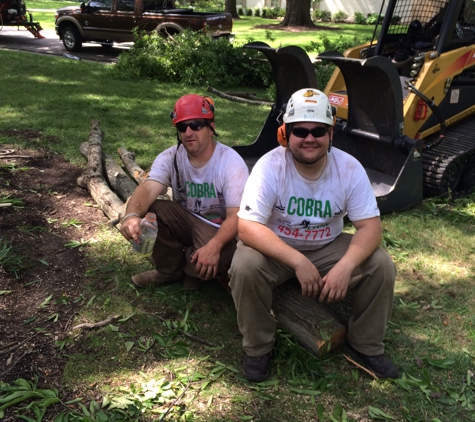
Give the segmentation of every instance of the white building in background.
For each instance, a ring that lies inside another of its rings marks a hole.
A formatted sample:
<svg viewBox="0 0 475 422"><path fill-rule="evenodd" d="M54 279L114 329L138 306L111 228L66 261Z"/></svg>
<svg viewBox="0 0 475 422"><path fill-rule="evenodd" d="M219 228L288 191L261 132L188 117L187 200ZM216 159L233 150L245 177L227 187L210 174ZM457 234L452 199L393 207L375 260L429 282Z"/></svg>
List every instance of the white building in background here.
<svg viewBox="0 0 475 422"><path fill-rule="evenodd" d="M353 18L355 12L362 12L365 16L371 13L379 13L383 2L383 0L321 0L312 2L313 9L325 10L331 12L332 14L340 11L344 11L350 19ZM237 5L247 8L253 8L257 7L261 8L266 7L270 8L279 7L286 9L286 0L237 0Z"/></svg>

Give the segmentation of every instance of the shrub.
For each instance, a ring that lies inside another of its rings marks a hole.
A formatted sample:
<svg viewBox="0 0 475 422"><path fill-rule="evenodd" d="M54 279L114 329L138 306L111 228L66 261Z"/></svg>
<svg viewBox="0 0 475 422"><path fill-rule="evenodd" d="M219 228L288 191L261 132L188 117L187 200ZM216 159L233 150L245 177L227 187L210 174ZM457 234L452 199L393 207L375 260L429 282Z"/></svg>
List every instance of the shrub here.
<svg viewBox="0 0 475 422"><path fill-rule="evenodd" d="M335 12L332 17L333 22L337 23L345 21L348 17L348 14L343 11L337 11L339 12Z"/></svg>
<svg viewBox="0 0 475 422"><path fill-rule="evenodd" d="M206 12L219 11L224 11L224 0L216 0L212 1L206 0L198 0L193 4L193 8L197 10Z"/></svg>
<svg viewBox="0 0 475 422"><path fill-rule="evenodd" d="M373 14L369 14L367 18L367 22L369 25L373 25L379 23L381 23L384 17L383 15L379 15L378 13L371 13Z"/></svg>
<svg viewBox="0 0 475 422"><path fill-rule="evenodd" d="M331 11L319 10L318 9L314 11L314 20L322 21L323 22L327 22L331 21Z"/></svg>
<svg viewBox="0 0 475 422"><path fill-rule="evenodd" d="M303 47L308 52L312 51L312 52L316 51L320 53L327 51L337 51L341 53L352 47L363 44L369 41L369 37L360 37L356 36L350 37L345 37L341 35L335 42L324 36L317 36L317 41L313 41ZM317 79L317 86L323 90L326 86L335 68L334 64L325 60L320 61L318 60L314 62Z"/></svg>
<svg viewBox="0 0 475 422"><path fill-rule="evenodd" d="M175 82L193 86L204 86L208 85L223 86L245 86L268 87L273 80L271 67L267 60L263 60L259 52L255 50L247 49L236 43L232 44L223 38L215 40L201 31L197 32L187 29L180 34L165 38L155 33L148 35L143 32L135 31L135 42L129 51L120 55L117 65L111 68L112 75L119 78L126 78L156 80L163 82Z"/></svg>
<svg viewBox="0 0 475 422"><path fill-rule="evenodd" d="M242 7L239 7L237 10L238 15L242 16L244 15L244 11Z"/></svg>
<svg viewBox="0 0 475 422"><path fill-rule="evenodd" d="M262 18L269 18L269 11L268 7L264 6L262 9Z"/></svg>
<svg viewBox="0 0 475 422"><path fill-rule="evenodd" d="M361 24L363 25L367 23L366 17L365 17L363 13L359 12L355 12L354 17L354 23L357 24Z"/></svg>
<svg viewBox="0 0 475 422"><path fill-rule="evenodd" d="M247 8L246 11L246 16L252 16L253 12L254 11L250 8Z"/></svg>
<svg viewBox="0 0 475 422"><path fill-rule="evenodd" d="M255 7L254 10L254 16L256 17L260 17L261 13L261 11L259 7Z"/></svg>
<svg viewBox="0 0 475 422"><path fill-rule="evenodd" d="M273 9L273 13L276 18L283 18L285 15L285 9L284 9L280 7L274 7Z"/></svg>

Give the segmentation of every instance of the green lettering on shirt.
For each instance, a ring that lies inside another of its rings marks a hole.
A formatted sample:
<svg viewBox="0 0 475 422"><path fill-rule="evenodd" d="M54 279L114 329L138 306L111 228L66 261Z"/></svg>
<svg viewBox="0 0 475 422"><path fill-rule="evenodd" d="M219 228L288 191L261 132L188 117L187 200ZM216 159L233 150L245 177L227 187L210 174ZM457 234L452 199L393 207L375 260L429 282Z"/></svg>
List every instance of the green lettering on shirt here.
<svg viewBox="0 0 475 422"><path fill-rule="evenodd" d="M216 193L213 182L210 184L205 182L203 184L191 182L186 181L186 194L188 197L199 198L205 197L208 198L216 198Z"/></svg>

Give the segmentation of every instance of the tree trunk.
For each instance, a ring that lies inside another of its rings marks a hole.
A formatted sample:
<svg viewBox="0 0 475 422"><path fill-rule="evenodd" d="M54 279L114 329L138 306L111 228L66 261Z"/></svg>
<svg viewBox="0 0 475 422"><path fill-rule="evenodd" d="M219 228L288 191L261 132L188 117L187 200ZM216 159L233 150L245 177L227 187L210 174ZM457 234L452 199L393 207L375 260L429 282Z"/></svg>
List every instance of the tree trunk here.
<svg viewBox="0 0 475 422"><path fill-rule="evenodd" d="M311 0L287 0L286 5L286 11L284 19L280 25L286 27L302 27L311 28L315 27L315 26L311 18L310 8Z"/></svg>
<svg viewBox="0 0 475 422"><path fill-rule="evenodd" d="M343 343L346 337L347 332L347 328L316 299L302 296L299 283L295 280L290 280L285 283L274 290L272 309L276 319L281 326L289 332L293 334L298 342L306 349L316 355L321 356L329 351L334 349Z"/></svg>
<svg viewBox="0 0 475 422"><path fill-rule="evenodd" d="M89 138L88 155L87 153L88 165L86 170L77 180L78 185L89 190L93 198L99 205L104 213L111 219L116 219L124 213L125 209L123 201L111 190L103 176L102 155L102 141L104 137L104 133L100 128L98 120L92 120Z"/></svg>
<svg viewBox="0 0 475 422"><path fill-rule="evenodd" d="M237 12L237 9L236 0L225 0L225 7L224 11L231 14L232 18L235 19L240 19L240 17Z"/></svg>

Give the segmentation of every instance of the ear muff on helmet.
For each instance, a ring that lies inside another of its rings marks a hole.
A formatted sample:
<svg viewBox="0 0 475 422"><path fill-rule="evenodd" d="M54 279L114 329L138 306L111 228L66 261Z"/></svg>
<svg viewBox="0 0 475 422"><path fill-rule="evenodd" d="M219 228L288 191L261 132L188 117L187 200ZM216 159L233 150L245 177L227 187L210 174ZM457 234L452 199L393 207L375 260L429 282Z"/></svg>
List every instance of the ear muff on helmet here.
<svg viewBox="0 0 475 422"><path fill-rule="evenodd" d="M282 124L277 130L277 140L280 145L284 147L287 147L288 145L287 126L286 124Z"/></svg>

